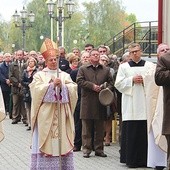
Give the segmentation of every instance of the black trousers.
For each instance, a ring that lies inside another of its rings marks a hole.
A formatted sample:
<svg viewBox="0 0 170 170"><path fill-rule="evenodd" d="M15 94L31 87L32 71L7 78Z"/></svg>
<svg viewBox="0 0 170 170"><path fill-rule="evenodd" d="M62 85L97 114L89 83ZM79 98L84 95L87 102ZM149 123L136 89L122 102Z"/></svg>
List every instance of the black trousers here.
<svg viewBox="0 0 170 170"><path fill-rule="evenodd" d="M8 112L10 111L10 97L11 91L2 91L4 102L5 107L5 111Z"/></svg>
<svg viewBox="0 0 170 170"><path fill-rule="evenodd" d="M167 147L168 145L167 152L167 169L170 170L170 135L165 135L165 136L167 140Z"/></svg>
<svg viewBox="0 0 170 170"><path fill-rule="evenodd" d="M80 118L80 101L78 101L75 109L74 116L75 129L75 133L74 146L78 148L81 148L82 144L82 122Z"/></svg>

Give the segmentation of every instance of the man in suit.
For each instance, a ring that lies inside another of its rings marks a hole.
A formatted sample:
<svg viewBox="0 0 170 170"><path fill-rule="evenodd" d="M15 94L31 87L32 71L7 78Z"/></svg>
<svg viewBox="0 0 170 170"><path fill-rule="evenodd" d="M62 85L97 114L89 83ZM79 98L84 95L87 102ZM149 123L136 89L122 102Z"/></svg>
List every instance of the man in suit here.
<svg viewBox="0 0 170 170"><path fill-rule="evenodd" d="M11 87L11 83L9 79L9 67L11 60L11 54L9 53L5 53L3 59L4 59L3 63L0 64L0 79L2 92L5 106L5 110L6 114L10 113L9 114L10 119L12 116L10 112L9 105L11 104L9 103L10 101Z"/></svg>
<svg viewBox="0 0 170 170"><path fill-rule="evenodd" d="M65 71L69 69L70 68L69 63L69 62L66 58L66 52L64 47L59 47L59 68L63 71Z"/></svg>
<svg viewBox="0 0 170 170"><path fill-rule="evenodd" d="M22 50L18 50L16 53L16 57L14 62L10 65L9 74L9 79L12 85L12 90L11 88L12 93L13 107L12 116L12 120L13 118L12 124L16 124L21 120L21 116L22 116L22 120L24 124L27 124L27 120L25 108L24 106L23 95L21 83L21 75L23 71L24 62L23 61L24 52Z"/></svg>
<svg viewBox="0 0 170 170"><path fill-rule="evenodd" d="M108 86L108 88L112 89L113 87L113 79L111 75L110 70L109 68L104 66L99 63L100 57L99 53L97 49L94 49L90 51L90 57L89 59L90 63L79 68L79 70L77 76L77 82L81 89L81 100L80 113L80 117L82 120L82 135L83 153L83 157L88 158L90 157L90 153L92 152L92 145L93 141L92 136L93 129L94 131L94 147L95 155L98 156L103 157L107 157L103 150L104 128L104 122L106 118L106 107L100 103L99 98L99 93L102 89L105 82L107 82Z"/></svg>
<svg viewBox="0 0 170 170"><path fill-rule="evenodd" d="M162 130L162 134L165 135L167 142L167 169L170 170L170 122L169 124L170 117L169 113L170 107L169 103L170 101L170 97L169 99L170 93L170 71L169 73L170 67L170 49L168 45L166 44L159 44L157 52L161 57L158 58L156 70L155 75L155 81L158 86L163 86L163 119Z"/></svg>

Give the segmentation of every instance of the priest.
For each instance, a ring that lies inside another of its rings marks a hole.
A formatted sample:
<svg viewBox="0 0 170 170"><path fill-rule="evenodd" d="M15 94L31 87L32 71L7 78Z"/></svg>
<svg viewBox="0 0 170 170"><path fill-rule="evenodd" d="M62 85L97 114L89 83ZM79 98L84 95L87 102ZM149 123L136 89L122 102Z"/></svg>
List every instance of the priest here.
<svg viewBox="0 0 170 170"><path fill-rule="evenodd" d="M40 50L45 60L46 66L43 70L38 72L34 75L32 83L30 85L29 84L32 98L31 112L32 140L32 144L31 169L57 169L74 170L73 159L73 152L72 152L74 144L74 129L73 114L77 100L77 86L70 77L70 75L58 69L58 51L57 47L55 43L49 39L45 39Z"/></svg>

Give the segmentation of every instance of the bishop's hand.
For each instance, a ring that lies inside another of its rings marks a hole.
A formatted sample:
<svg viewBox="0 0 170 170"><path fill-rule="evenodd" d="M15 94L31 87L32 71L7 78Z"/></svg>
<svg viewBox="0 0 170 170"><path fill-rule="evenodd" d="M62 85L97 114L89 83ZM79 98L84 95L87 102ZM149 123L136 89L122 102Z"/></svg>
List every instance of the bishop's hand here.
<svg viewBox="0 0 170 170"><path fill-rule="evenodd" d="M54 87L61 87L62 85L61 79L59 78L55 78L54 80L53 78Z"/></svg>

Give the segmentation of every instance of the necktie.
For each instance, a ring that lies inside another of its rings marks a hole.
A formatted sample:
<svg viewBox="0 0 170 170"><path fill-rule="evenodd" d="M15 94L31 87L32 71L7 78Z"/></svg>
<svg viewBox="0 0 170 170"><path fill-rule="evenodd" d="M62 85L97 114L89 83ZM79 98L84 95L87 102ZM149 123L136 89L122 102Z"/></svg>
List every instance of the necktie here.
<svg viewBox="0 0 170 170"><path fill-rule="evenodd" d="M21 73L21 69L22 65L21 61L19 61L19 70Z"/></svg>

